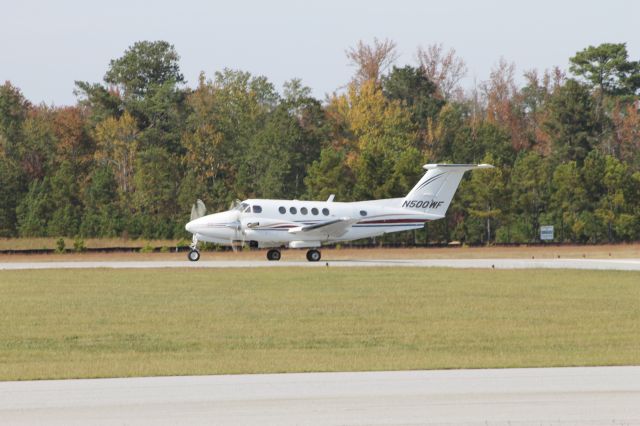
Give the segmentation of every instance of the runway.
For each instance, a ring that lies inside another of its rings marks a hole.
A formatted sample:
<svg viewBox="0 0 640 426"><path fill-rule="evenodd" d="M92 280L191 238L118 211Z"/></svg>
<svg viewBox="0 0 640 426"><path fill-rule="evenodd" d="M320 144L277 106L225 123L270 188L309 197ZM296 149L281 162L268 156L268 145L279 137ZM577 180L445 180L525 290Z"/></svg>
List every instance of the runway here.
<svg viewBox="0 0 640 426"><path fill-rule="evenodd" d="M114 268L114 269L131 268L244 268L271 267L409 267L483 268L508 269L570 269L640 271L640 259L387 259L375 260L322 260L318 262L296 261L286 261L270 262L266 260L201 260L197 262L183 261L102 261L38 262L6 262L0 263L0 270L57 269Z"/></svg>
<svg viewBox="0 0 640 426"><path fill-rule="evenodd" d="M563 368L334 373L205 376L45 381L0 382L0 424L22 425L27 424L72 425L129 424L152 425L175 424L342 424L357 425L366 424L515 425L599 425L603 424L628 425L640 424L640 367L589 367L585 368Z"/></svg>

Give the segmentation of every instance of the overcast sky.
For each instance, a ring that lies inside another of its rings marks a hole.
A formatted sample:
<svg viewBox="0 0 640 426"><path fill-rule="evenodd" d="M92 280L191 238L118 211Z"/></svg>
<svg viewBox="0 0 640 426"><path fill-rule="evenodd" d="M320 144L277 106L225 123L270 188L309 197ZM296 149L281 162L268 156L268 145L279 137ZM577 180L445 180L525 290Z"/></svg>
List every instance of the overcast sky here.
<svg viewBox="0 0 640 426"><path fill-rule="evenodd" d="M165 40L174 44L181 57L181 70L192 87L203 69L210 77L215 71L228 67L266 76L280 89L284 81L296 77L312 88L315 96L322 98L347 82L353 74L343 51L358 41L388 38L396 41L400 53L399 64L415 63L414 54L417 46L438 43L455 48L470 70L464 85L487 78L492 67L501 57L516 63L518 74L529 68L545 69L557 65L568 69L568 58L586 46L609 42L626 42L631 59L640 59L640 2L632 0L583 1L533 0L522 2L502 0L480 1L323 0L319 1L209 1L179 0L165 1L111 0L107 2L22 0L4 1L0 9L0 81L10 80L33 102L59 105L74 104L74 80L101 81L110 59L120 57L127 47L140 40Z"/></svg>

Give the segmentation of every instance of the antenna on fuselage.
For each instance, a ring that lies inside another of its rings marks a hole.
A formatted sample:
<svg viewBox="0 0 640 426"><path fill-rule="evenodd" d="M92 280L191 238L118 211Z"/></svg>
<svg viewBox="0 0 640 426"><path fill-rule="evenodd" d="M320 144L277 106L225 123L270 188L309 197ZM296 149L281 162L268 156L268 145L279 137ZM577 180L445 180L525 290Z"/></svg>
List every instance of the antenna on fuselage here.
<svg viewBox="0 0 640 426"><path fill-rule="evenodd" d="M334 198L335 198L335 194L330 194L330 195L327 200L327 202L333 202Z"/></svg>

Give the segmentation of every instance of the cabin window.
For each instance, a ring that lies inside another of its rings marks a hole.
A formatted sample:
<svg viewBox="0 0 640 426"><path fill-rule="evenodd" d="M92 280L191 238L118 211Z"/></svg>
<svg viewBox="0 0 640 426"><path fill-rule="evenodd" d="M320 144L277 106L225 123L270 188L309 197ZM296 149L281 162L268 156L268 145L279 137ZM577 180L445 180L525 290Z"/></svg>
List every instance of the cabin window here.
<svg viewBox="0 0 640 426"><path fill-rule="evenodd" d="M262 211L262 207L258 205L255 205L251 208L253 209L253 213L261 213Z"/></svg>
<svg viewBox="0 0 640 426"><path fill-rule="evenodd" d="M322 211L323 215L328 216L330 212L329 211L327 208L323 208Z"/></svg>
<svg viewBox="0 0 640 426"><path fill-rule="evenodd" d="M364 210L362 210L359 212L361 216L367 216L367 212Z"/></svg>
<svg viewBox="0 0 640 426"><path fill-rule="evenodd" d="M294 207L290 207L290 209L289 210L291 214L297 214L297 209Z"/></svg>
<svg viewBox="0 0 640 426"><path fill-rule="evenodd" d="M311 209L312 214L314 215L318 215L319 213L318 209L314 207L314 208Z"/></svg>
<svg viewBox="0 0 640 426"><path fill-rule="evenodd" d="M285 214L286 212L286 211L285 207L281 206L282 207L278 207L280 208L278 209L281 214Z"/></svg>
<svg viewBox="0 0 640 426"><path fill-rule="evenodd" d="M308 211L306 207L302 207L300 210L301 214L306 215L308 214Z"/></svg>

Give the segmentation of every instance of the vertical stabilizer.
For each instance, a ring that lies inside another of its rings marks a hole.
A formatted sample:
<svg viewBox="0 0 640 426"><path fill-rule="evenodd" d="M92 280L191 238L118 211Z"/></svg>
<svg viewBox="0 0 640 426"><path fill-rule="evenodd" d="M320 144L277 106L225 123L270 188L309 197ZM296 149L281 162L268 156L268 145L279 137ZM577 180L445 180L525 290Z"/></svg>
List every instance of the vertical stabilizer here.
<svg viewBox="0 0 640 426"><path fill-rule="evenodd" d="M492 168L493 166L486 164L428 164L423 167L428 171L402 201L402 207L408 209L415 210L440 216L444 216L458 187L463 175L466 171L481 168Z"/></svg>

